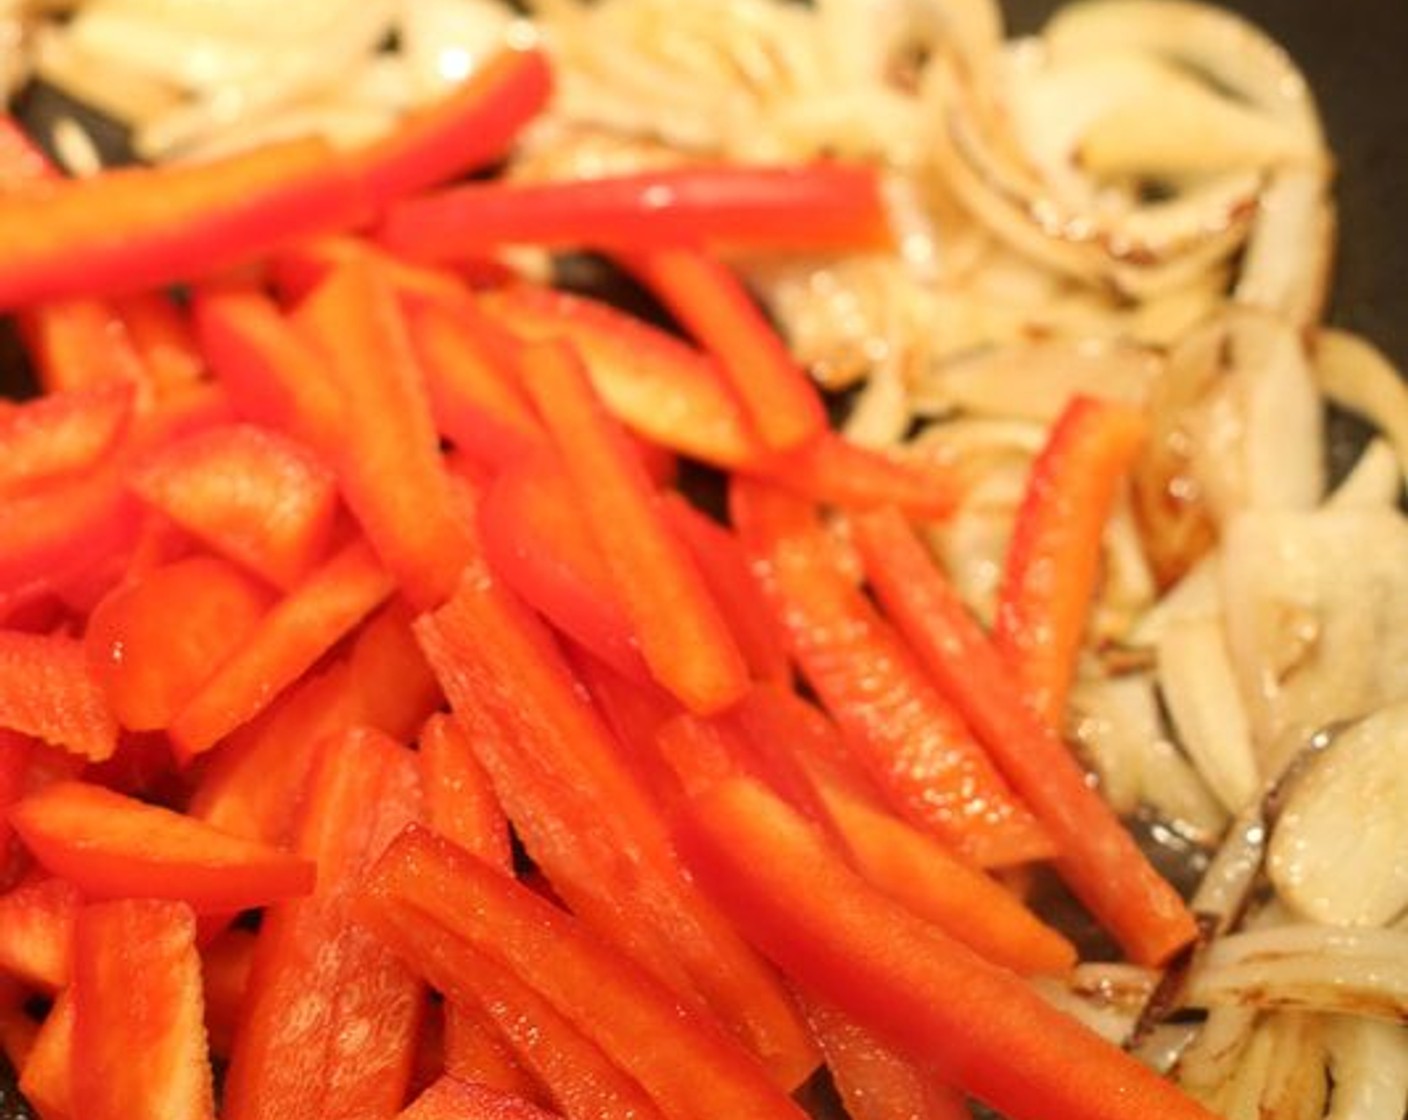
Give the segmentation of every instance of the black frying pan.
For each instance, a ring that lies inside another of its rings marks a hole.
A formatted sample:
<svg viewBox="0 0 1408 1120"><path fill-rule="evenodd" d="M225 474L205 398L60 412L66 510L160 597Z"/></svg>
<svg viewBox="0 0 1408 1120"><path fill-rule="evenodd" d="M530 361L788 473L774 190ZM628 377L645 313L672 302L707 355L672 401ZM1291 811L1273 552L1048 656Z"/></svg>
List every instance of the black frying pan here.
<svg viewBox="0 0 1408 1120"><path fill-rule="evenodd" d="M1305 0L1225 0L1228 6L1252 18L1283 44L1303 68L1317 94L1339 166L1339 253L1331 311L1332 321L1374 339L1402 368L1408 366L1408 214L1408 99L1402 95L1401 67L1408 54L1408 5L1401 0L1341 0L1334 4ZM1055 0L1005 0L1010 29L1018 32L1035 30L1056 5ZM33 91L18 104L21 117L38 133L66 106L43 91ZM29 1116L14 1087L13 1077L0 1059L0 1120L18 1120ZM0 331L0 393L15 392L24 380L16 355ZM1341 463L1351 457L1363 434L1351 425L1336 422L1331 451ZM121 144L120 131L109 128L101 135L112 145Z"/></svg>

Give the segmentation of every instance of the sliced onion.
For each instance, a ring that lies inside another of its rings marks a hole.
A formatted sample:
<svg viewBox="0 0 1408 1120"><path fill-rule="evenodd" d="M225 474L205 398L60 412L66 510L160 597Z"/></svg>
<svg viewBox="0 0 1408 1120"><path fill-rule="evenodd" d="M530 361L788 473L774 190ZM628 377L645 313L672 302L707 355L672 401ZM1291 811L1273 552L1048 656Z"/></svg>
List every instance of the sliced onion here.
<svg viewBox="0 0 1408 1120"><path fill-rule="evenodd" d="M1326 1022L1326 1039L1334 1090L1326 1120L1401 1120L1408 1108L1408 1031L1402 1026L1356 1017L1335 1016Z"/></svg>
<svg viewBox="0 0 1408 1120"><path fill-rule="evenodd" d="M1049 341L996 348L949 364L933 373L931 385L958 409L978 415L1052 422L1073 396L1082 393L1139 406L1145 402L1150 384L1159 373L1162 359L1148 349L1126 344Z"/></svg>
<svg viewBox="0 0 1408 1120"><path fill-rule="evenodd" d="M1215 1101L1238 1067L1251 1039L1258 1015L1254 1009L1237 1006L1212 1008L1198 1034L1180 1056L1174 1071L1175 1078L1182 1088L1197 1100L1209 1105Z"/></svg>
<svg viewBox="0 0 1408 1120"><path fill-rule="evenodd" d="M1224 534L1221 570L1229 646L1260 750L1268 751L1286 734L1357 716L1408 697L1408 590L1402 577L1408 569L1408 522L1392 510L1324 509L1313 512L1246 513L1230 521Z"/></svg>
<svg viewBox="0 0 1408 1120"><path fill-rule="evenodd" d="M527 24L516 23L512 11L498 0L418 0L402 5L400 16L400 47L412 80L421 96L431 98L462 82L490 55Z"/></svg>
<svg viewBox="0 0 1408 1120"><path fill-rule="evenodd" d="M1237 302L1272 312L1298 327L1307 327L1318 319L1328 299L1333 248L1334 216L1328 194L1328 173L1320 169L1292 168L1279 172L1262 195L1234 294Z"/></svg>
<svg viewBox="0 0 1408 1120"><path fill-rule="evenodd" d="M1350 473L1327 500L1327 506L1339 509L1390 509L1398 503L1403 492L1404 476L1401 462L1395 451L1386 440L1374 436L1366 445Z"/></svg>
<svg viewBox="0 0 1408 1120"><path fill-rule="evenodd" d="M1235 813L1250 804L1259 792L1260 778L1248 719L1223 636L1222 619L1217 615L1185 618L1169 625L1162 634L1157 647L1161 693L1185 749L1210 788L1229 811Z"/></svg>
<svg viewBox="0 0 1408 1120"><path fill-rule="evenodd" d="M1336 404L1363 417L1389 440L1398 456L1404 472L1408 474L1408 385L1395 367L1379 349L1357 335L1327 327L1316 334L1313 351L1313 369L1319 387Z"/></svg>
<svg viewBox="0 0 1408 1120"><path fill-rule="evenodd" d="M1408 1019L1408 932L1378 929L1339 929L1317 925L1292 925L1232 934L1213 942L1191 974L1182 997L1189 1007L1235 1005L1268 1009L1291 1009L1354 1014L1394 1021Z"/></svg>
<svg viewBox="0 0 1408 1120"><path fill-rule="evenodd" d="M1276 820L1268 854L1268 873L1282 900L1302 917L1326 924L1362 926L1386 925L1408 908L1408 705L1400 702L1355 722L1338 735L1333 749L1322 754L1294 783Z"/></svg>
<svg viewBox="0 0 1408 1120"><path fill-rule="evenodd" d="M1300 1013L1286 1012L1261 1017L1253 1026L1237 1069L1208 1102L1219 1114L1233 1119L1274 1117L1278 1120L1318 1120L1323 1114L1327 1093L1323 1031L1320 1017Z"/></svg>

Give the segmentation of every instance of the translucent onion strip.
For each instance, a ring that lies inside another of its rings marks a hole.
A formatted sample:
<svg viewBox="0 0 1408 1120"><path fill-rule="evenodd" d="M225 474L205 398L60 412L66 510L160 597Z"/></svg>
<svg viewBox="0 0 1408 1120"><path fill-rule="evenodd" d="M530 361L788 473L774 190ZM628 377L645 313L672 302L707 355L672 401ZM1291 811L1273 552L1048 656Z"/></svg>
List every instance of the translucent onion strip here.
<svg viewBox="0 0 1408 1120"><path fill-rule="evenodd" d="M1294 1009L1361 1015L1397 1022L1408 1020L1408 933L1397 930L1370 929L1350 930L1314 925L1292 925L1232 934L1213 942L1193 971L1183 992L1184 1003L1192 1008L1231 1005L1270 1009Z"/></svg>

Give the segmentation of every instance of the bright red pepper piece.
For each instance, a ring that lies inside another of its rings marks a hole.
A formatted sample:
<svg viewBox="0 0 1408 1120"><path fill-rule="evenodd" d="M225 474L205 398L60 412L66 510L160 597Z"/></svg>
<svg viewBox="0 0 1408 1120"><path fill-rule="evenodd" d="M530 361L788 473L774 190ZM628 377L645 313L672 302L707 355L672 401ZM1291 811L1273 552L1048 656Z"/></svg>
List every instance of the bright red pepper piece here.
<svg viewBox="0 0 1408 1120"><path fill-rule="evenodd" d="M790 662L779 630L773 621L764 599L748 568L748 561L741 544L731 530L691 505L679 493L667 492L662 497L662 512L671 530L686 545L715 601L724 615L754 679L790 683L792 676Z"/></svg>
<svg viewBox="0 0 1408 1120"><path fill-rule="evenodd" d="M712 250L809 250L878 248L891 240L876 174L866 167L819 163L808 166L695 165L600 178L543 183L475 182L404 200L391 207L380 230L379 239L392 250L417 259L448 260L514 243L561 247L640 251L671 247L707 246Z"/></svg>
<svg viewBox="0 0 1408 1120"><path fill-rule="evenodd" d="M1056 867L1069 886L1137 962L1159 966L1196 936L1196 923L1177 894L1152 867L1110 809L1090 785L1070 749L1026 705L1019 680L898 513L892 510L855 519L854 538L876 593L944 693L954 702L1008 777L1057 842Z"/></svg>
<svg viewBox="0 0 1408 1120"><path fill-rule="evenodd" d="M226 560L207 555L194 555L147 571L110 592L93 609L84 638L88 666L114 716L128 730L164 729L221 662L242 644L274 602L274 595L259 581Z"/></svg>
<svg viewBox="0 0 1408 1120"><path fill-rule="evenodd" d="M424 1091L412 1104L398 1114L397 1120L551 1120L559 1114L549 1112L524 1099L481 1085L447 1076L438 1080Z"/></svg>
<svg viewBox="0 0 1408 1120"><path fill-rule="evenodd" d="M73 923L82 900L77 888L63 879L44 878L20 884L0 897L0 969L38 991L54 994L68 984L71 973Z"/></svg>
<svg viewBox="0 0 1408 1120"><path fill-rule="evenodd" d="M592 538L599 547L646 664L657 681L693 711L718 711L737 701L747 689L747 669L737 645L690 554L664 522L658 496L613 419L604 410L574 352L561 344L545 344L529 349L525 367L527 388L554 440Z"/></svg>
<svg viewBox="0 0 1408 1120"><path fill-rule="evenodd" d="M60 992L39 1028L20 1073L19 1088L28 1103L38 1111L43 1120L78 1120L73 1101L73 1070L75 1063L75 1020L72 987Z"/></svg>
<svg viewBox="0 0 1408 1120"><path fill-rule="evenodd" d="M557 628L634 681L651 681L650 672L602 551L584 518L574 487L558 456L550 450L547 454L504 470L489 484L480 507L480 522L486 559L502 580Z"/></svg>
<svg viewBox="0 0 1408 1120"><path fill-rule="evenodd" d="M683 249L659 251L627 258L628 265L707 352L712 353L763 445L771 451L784 451L804 444L827 429L827 416L820 394L734 273L717 259L696 251Z"/></svg>
<svg viewBox="0 0 1408 1120"><path fill-rule="evenodd" d="M95 388L102 385L125 384L141 390L144 397L149 389L146 366L119 313L110 302L81 295L50 300L22 309L16 321L41 387L48 393Z"/></svg>
<svg viewBox="0 0 1408 1120"><path fill-rule="evenodd" d="M284 689L300 678L315 662L393 592L393 581L365 544L358 540L335 553L267 612L247 636L247 640L208 677L168 727L174 746L184 758L202 753L262 711Z"/></svg>
<svg viewBox="0 0 1408 1120"><path fill-rule="evenodd" d="M463 1022L467 1014L483 1017L477 1020L506 1040L531 1085L540 1086L547 1103L560 1108L569 1117L598 1117L602 1120L663 1120L664 1115L639 1084L573 1021L535 988L498 960L479 951L430 921L376 927L389 945L447 996L451 1024ZM459 1064L466 1056L457 1052L461 1042L452 1036L446 1060Z"/></svg>
<svg viewBox="0 0 1408 1120"><path fill-rule="evenodd" d="M428 720L420 735L418 756L427 802L428 823L433 830L508 874L512 868L512 856L507 818L494 791L491 780L475 753L467 732L454 717L446 713L437 713Z"/></svg>
<svg viewBox="0 0 1408 1120"><path fill-rule="evenodd" d="M453 600L418 622L418 637L527 851L576 914L675 989L681 998L698 1007L705 1001L790 1089L810 1073L816 1058L794 1007L776 980L680 874L663 817L620 754L620 748L582 694L550 631L486 571L470 570Z"/></svg>
<svg viewBox="0 0 1408 1120"><path fill-rule="evenodd" d="M474 459L496 466L506 465L549 447L548 437L516 382L519 374L518 342L473 304L451 308L438 304L411 308L409 318L412 340L425 375L431 408L439 432Z"/></svg>
<svg viewBox="0 0 1408 1120"><path fill-rule="evenodd" d="M1051 431L1045 447L1032 466L1025 495L1014 526L999 594L992 638L1021 681L1029 702L1050 728L1060 728L1098 578L1103 531L1120 484L1143 443L1147 425L1142 414L1129 407L1080 396L1068 406Z"/></svg>
<svg viewBox="0 0 1408 1120"><path fill-rule="evenodd" d="M318 886L309 897L271 907L264 916L244 1007L226 1080L223 1115L231 1120L301 1116L392 1116L404 1101L411 1075L423 994L418 982L369 932L352 921L349 906L365 872L399 830L422 814L422 800L414 754L378 732L357 730L325 742L309 785L308 800L299 825L298 852L318 866Z"/></svg>
<svg viewBox="0 0 1408 1120"><path fill-rule="evenodd" d="M311 862L258 843L224 833L195 819L86 783L63 780L27 797L11 811L11 820L19 836L43 867L77 886L87 898L161 898L185 901L200 913L221 913L261 905L274 900L306 893L312 887L315 870Z"/></svg>
<svg viewBox="0 0 1408 1120"><path fill-rule="evenodd" d="M77 916L74 938L74 1044L73 1095L74 1115L89 1120L158 1120L176 1115L188 1120L208 1120L215 1115L212 1075L206 1042L200 961L195 942L195 920L189 908L180 902L139 899L99 903L84 907Z"/></svg>
<svg viewBox="0 0 1408 1120"><path fill-rule="evenodd" d="M259 716L237 729L219 749L211 753L188 803L190 814L225 832L275 845L291 844L294 821L316 753L325 737L343 732L358 722L360 710L347 661L337 659L323 669L307 672L269 705Z"/></svg>
<svg viewBox="0 0 1408 1120"><path fill-rule="evenodd" d="M877 791L846 764L846 749L836 728L824 714L791 691L760 686L739 708L734 719L759 743L771 743L792 754L810 780L855 869L874 886L996 963L1023 974L1065 974L1076 962L1075 949L1065 938L1034 916L1008 888L957 857L929 833L916 828L890 812ZM805 804L793 803L808 816L817 816Z"/></svg>
<svg viewBox="0 0 1408 1120"><path fill-rule="evenodd" d="M54 392L21 404L0 415L0 496L9 499L45 483L73 476L94 466L119 441L132 415L136 390L130 383L118 382L64 392Z"/></svg>
<svg viewBox="0 0 1408 1120"><path fill-rule="evenodd" d="M343 402L322 355L289 323L275 302L256 288L198 288L194 301L194 321L199 345L214 374L229 391L232 407L239 416L287 433L319 450L336 442L342 423Z"/></svg>
<svg viewBox="0 0 1408 1120"><path fill-rule="evenodd" d="M0 271L0 306L11 308L47 299L128 293L206 274L254 258L288 239L355 224L366 212L361 187L347 165L325 142L309 139L267 146L207 163L113 170L88 178L34 183L0 194L0 240L8 247Z"/></svg>
<svg viewBox="0 0 1408 1120"><path fill-rule="evenodd" d="M480 307L526 341L561 339L571 343L585 363L594 387L609 411L632 430L647 439L713 465L728 468L759 458L759 446L713 362L683 341L601 301L529 284L481 294Z"/></svg>
<svg viewBox="0 0 1408 1120"><path fill-rule="evenodd" d="M392 287L366 258L340 266L306 299L297 312L298 324L326 357L343 398L342 429L333 446L322 449L337 470L344 500L409 600L422 610L448 599L467 560L477 552L471 524L452 486L442 458L426 392L403 316Z"/></svg>
<svg viewBox="0 0 1408 1120"><path fill-rule="evenodd" d="M141 497L214 550L281 588L290 589L322 559L331 538L338 505L336 477L322 461L297 442L266 428L248 424L230 424L208 429L170 443L142 461L135 470L130 484Z"/></svg>
<svg viewBox="0 0 1408 1120"><path fill-rule="evenodd" d="M25 1005L30 995L23 986L16 982L0 976L0 1056L7 1060L12 1071L23 1069L38 1037L39 1025L29 1014Z"/></svg>
<svg viewBox="0 0 1408 1120"><path fill-rule="evenodd" d="M111 757L117 747L117 725L101 688L88 667L82 640L61 634L44 635L0 630L0 727L27 734L95 762Z"/></svg>
<svg viewBox="0 0 1408 1120"><path fill-rule="evenodd" d="M821 1047L850 1120L892 1120L898 1116L918 1120L970 1120L971 1113L963 1096L940 1081L929 1068L904 1058L846 1014L817 1001L806 1001L808 1019Z"/></svg>
<svg viewBox="0 0 1408 1120"><path fill-rule="evenodd" d="M354 636L347 654L350 673L350 684L356 703L355 722L381 731L400 742L410 742L427 719L443 706L443 694L411 630L416 614L401 596L395 596L366 621Z"/></svg>
<svg viewBox="0 0 1408 1120"><path fill-rule="evenodd" d="M468 78L438 103L404 120L391 135L368 146L354 157L365 193L378 208L400 197L485 167L507 155L519 130L543 108L551 92L552 78L547 56L540 50L506 48L481 63Z"/></svg>
<svg viewBox="0 0 1408 1120"><path fill-rule="evenodd" d="M479 1084L542 1104L548 1103L546 1092L534 1076L518 1060L508 1042L487 1015L461 1004L442 1005L444 1020L443 1059L440 1072L467 1081Z"/></svg>
<svg viewBox="0 0 1408 1120"><path fill-rule="evenodd" d="M953 849L982 867L1046 858L1054 852L1050 841L970 734L955 712L926 679L920 666L859 589L834 564L829 543L813 508L769 486L735 478L729 495L732 516L777 618L786 630L792 655L838 726L855 756L895 809L914 824L930 830Z"/></svg>
<svg viewBox="0 0 1408 1120"><path fill-rule="evenodd" d="M207 373L189 316L166 292L146 291L115 299L112 305L146 370L144 381L158 397L175 389L199 382Z"/></svg>
<svg viewBox="0 0 1408 1120"><path fill-rule="evenodd" d="M442 932L501 962L536 990L641 1085L670 1120L724 1116L775 1117L799 1120L803 1113L711 1019L689 1013L658 981L580 927L573 918L453 845L422 830L409 830L393 844L372 874L362 910L377 925L412 933L419 927Z"/></svg>
<svg viewBox="0 0 1408 1120"><path fill-rule="evenodd" d="M828 849L812 827L755 783L736 780L714 786L681 818L679 840L696 875L745 933L803 988L845 1012L911 1060L930 1066L947 1082L1015 1120L1127 1120L1131 1116L1157 1116L1173 1120L1211 1120L1208 1112L1156 1073L1044 1001L1015 974L990 963L869 886Z"/></svg>

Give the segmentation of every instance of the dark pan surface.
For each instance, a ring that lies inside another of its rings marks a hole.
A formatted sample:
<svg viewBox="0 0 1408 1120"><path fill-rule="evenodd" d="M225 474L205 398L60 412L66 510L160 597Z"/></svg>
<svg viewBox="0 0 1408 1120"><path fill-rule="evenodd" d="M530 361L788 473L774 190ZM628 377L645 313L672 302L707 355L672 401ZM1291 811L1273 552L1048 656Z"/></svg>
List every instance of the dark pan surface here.
<svg viewBox="0 0 1408 1120"><path fill-rule="evenodd" d="M1331 319L1376 341L1400 367L1408 367L1408 232L1408 103L1400 71L1408 50L1408 4L1400 0L1341 0L1334 4L1305 0L1235 0L1227 4L1267 29L1301 65L1319 99L1339 168L1340 237ZM1005 0L1009 24L1014 31L1033 31L1057 5L1051 0ZM13 393L25 383L18 351L7 328L0 331L0 395ZM20 114L37 133L66 105L43 93L21 100ZM20 1120L29 1116L15 1089L12 1075L0 1058L0 1120ZM1343 454L1352 452L1356 432L1343 426L1339 440ZM121 133L109 132L108 139L121 143Z"/></svg>

